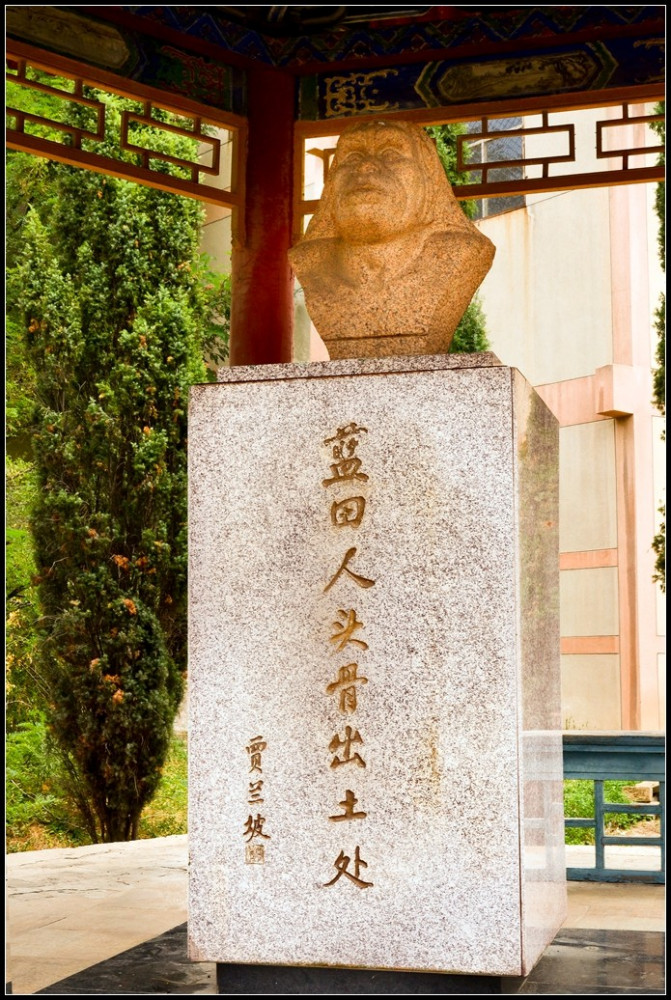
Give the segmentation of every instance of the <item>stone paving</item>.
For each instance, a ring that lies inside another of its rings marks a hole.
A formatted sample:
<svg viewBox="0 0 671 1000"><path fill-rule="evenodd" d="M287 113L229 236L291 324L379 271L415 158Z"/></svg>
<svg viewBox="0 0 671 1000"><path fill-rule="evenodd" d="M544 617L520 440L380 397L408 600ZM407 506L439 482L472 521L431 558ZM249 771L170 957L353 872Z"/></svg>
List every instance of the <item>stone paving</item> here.
<svg viewBox="0 0 671 1000"><path fill-rule="evenodd" d="M160 985L157 968L182 966L170 985L160 988L122 989L111 992L216 993L214 965L202 962L190 968L185 961L186 888L188 852L186 835L126 843L19 853L7 856L8 914L8 971L15 995L50 991L49 987L104 962L96 976L111 985L114 964L105 961L113 958L128 969L132 948L155 969L154 983ZM609 960L609 969L647 968L641 957L646 950L659 951L665 926L664 885L570 882L568 886L569 912L564 927L522 992L557 992L543 984L542 975L576 949L570 935L584 935L584 957L597 961L599 954L612 957L614 942L624 956L617 964ZM615 985L597 989L582 982L582 992L645 992L643 978L640 986ZM626 949L639 938L649 944L636 946L636 955L626 958ZM636 847L629 850L629 868L640 864ZM92 992L73 986L67 993Z"/></svg>

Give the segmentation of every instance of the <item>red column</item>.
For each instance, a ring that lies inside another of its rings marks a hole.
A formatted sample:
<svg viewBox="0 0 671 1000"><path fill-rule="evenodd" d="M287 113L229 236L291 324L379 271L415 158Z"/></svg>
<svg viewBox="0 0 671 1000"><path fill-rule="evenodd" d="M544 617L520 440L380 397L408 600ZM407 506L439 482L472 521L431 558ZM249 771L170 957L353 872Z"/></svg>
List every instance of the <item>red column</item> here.
<svg viewBox="0 0 671 1000"><path fill-rule="evenodd" d="M244 193L244 218L239 240L234 243L232 262L232 296L230 364L237 365L291 362L293 334L293 281L287 255L291 244L292 226L293 143L295 79L287 74L265 68L256 68L248 72L248 136Z"/></svg>

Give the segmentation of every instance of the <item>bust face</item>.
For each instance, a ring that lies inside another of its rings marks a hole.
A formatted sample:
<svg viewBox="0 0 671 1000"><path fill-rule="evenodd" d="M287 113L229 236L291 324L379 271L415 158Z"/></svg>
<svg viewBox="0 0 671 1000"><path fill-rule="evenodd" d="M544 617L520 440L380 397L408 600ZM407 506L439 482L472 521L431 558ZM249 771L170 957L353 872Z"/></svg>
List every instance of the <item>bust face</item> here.
<svg viewBox="0 0 671 1000"><path fill-rule="evenodd" d="M412 139L392 124L373 123L343 135L338 144L335 162L329 176L334 192L335 227L339 237L346 242L359 244L385 242L403 234L420 224L425 184L417 154Z"/></svg>

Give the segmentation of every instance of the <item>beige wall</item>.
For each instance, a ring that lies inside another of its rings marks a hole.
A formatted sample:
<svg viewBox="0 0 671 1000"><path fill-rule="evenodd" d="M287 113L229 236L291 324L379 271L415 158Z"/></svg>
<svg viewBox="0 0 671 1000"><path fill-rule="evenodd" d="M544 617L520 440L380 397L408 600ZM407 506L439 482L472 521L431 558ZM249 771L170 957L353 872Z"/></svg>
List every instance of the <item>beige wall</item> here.
<svg viewBox="0 0 671 1000"><path fill-rule="evenodd" d="M651 544L663 492L664 455L659 441L660 421L651 405L651 371L655 348L652 321L662 280L656 254L656 218L651 214L654 186L634 185L610 189L595 189L529 197L526 207L479 223L497 248L494 264L480 291L492 350L507 364L518 368L536 387L560 420L560 570L563 716L566 727L587 729L656 728L663 726L663 622L660 590L651 582L654 560Z"/></svg>
<svg viewBox="0 0 671 1000"><path fill-rule="evenodd" d="M533 385L591 375L596 369L613 361L609 246L607 217L608 189L550 194L523 209L485 220L480 226L496 247L495 261L479 292L485 309L490 340L501 360L517 367Z"/></svg>
<svg viewBox="0 0 671 1000"><path fill-rule="evenodd" d="M604 420L560 428L560 552L572 552L617 547L617 524L614 420Z"/></svg>
<svg viewBox="0 0 671 1000"><path fill-rule="evenodd" d="M619 655L582 655L562 656L562 713L564 728L579 729L618 730L621 726L620 685L619 681L620 669Z"/></svg>

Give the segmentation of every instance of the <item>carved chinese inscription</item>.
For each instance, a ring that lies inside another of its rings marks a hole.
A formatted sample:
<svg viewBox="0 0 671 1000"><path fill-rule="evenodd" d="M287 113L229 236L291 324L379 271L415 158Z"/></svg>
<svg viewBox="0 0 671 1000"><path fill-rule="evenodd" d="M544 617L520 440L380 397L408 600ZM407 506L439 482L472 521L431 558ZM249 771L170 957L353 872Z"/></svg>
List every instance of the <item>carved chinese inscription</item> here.
<svg viewBox="0 0 671 1000"><path fill-rule="evenodd" d="M366 589L374 586L375 582L374 580L361 576L348 568L348 564L355 555L357 551L356 547L350 547L347 551L339 568L331 580L324 589L325 593L329 591L343 573L347 573L350 578L360 587Z"/></svg>
<svg viewBox="0 0 671 1000"><path fill-rule="evenodd" d="M363 435L368 433L368 429L351 420L323 442L330 450L330 476L322 480L322 486L331 492L330 521L335 528L359 529L365 515L367 500L360 494L361 484L369 484L369 475L363 468L363 461L357 452ZM331 653L339 655L350 646L349 657L366 652L370 646L358 633L366 626L357 616L357 608L337 608L329 637ZM368 684L368 678L360 674L358 661L335 666L335 677L325 687L326 694L336 695L339 712L352 716L357 711L357 694L359 686ZM331 770L352 764L351 775L359 773L352 768L366 769L366 762L358 750L364 743L358 728L347 724L343 734L335 733L328 744ZM339 567L322 590L327 594L336 583L342 585L351 581L364 591L375 585L375 580L357 571L351 563L357 556L357 546L351 545L346 550ZM337 873L324 887L334 886L343 875L358 888L373 887L373 882L360 878L360 869L368 867L356 845L353 866L350 871L351 858L342 849L334 863ZM342 811L328 816L330 823L366 820L367 812L359 806L359 800L352 789L346 789L344 797L338 804Z"/></svg>
<svg viewBox="0 0 671 1000"><path fill-rule="evenodd" d="M262 841L271 839L270 834L263 831L267 819L257 811L255 816L250 812L244 825L243 836L246 842L246 852L245 859L247 864L263 864L265 860L265 847L263 843L252 843L256 840ZM263 775L262 756L268 745L261 735L251 739L246 747L250 765L249 773L253 775ZM248 782L247 801L249 805L258 805L263 803L263 791L264 779L255 777Z"/></svg>
<svg viewBox="0 0 671 1000"><path fill-rule="evenodd" d="M340 711L347 714L355 711L357 706L357 684L368 684L367 678L357 676L358 663L350 663L339 668L338 679L327 686L326 690L329 694L339 692L339 703Z"/></svg>
<svg viewBox="0 0 671 1000"><path fill-rule="evenodd" d="M338 429L336 435L325 440L324 444L331 444L334 462L330 465L332 476L322 481L322 485L326 487L347 481L358 480L362 482L368 482L368 475L359 471L362 464L361 459L355 455L361 433L367 433L367 428L359 427L355 422L351 422L343 427Z"/></svg>
<svg viewBox="0 0 671 1000"><path fill-rule="evenodd" d="M364 641L358 638L353 638L354 632L364 627L363 623L358 621L356 617L356 613L354 609L345 610L339 609L337 614L342 620L333 622L332 627L334 631L329 641L337 644L338 651L342 651L347 644L350 643L364 650L368 649L368 644Z"/></svg>
<svg viewBox="0 0 671 1000"><path fill-rule="evenodd" d="M359 877L359 872L362 867L368 867L367 863L360 857L360 849L358 845L355 850L354 863L354 874L348 870L351 859L341 851L333 866L337 869L338 873L332 880L324 884L327 887L333 885L344 875L360 888L365 888L373 886L373 882L367 882Z"/></svg>
<svg viewBox="0 0 671 1000"><path fill-rule="evenodd" d="M345 799L338 804L344 808L344 813L330 816L329 819L336 822L357 819L361 819L365 818L367 814L362 811L355 812L353 807L357 804L358 800L354 795L353 791L347 789L345 795Z"/></svg>
<svg viewBox="0 0 671 1000"><path fill-rule="evenodd" d="M331 768L353 763L360 767L366 767L366 763L357 751L352 753L351 747L353 743L363 744L363 741L357 729L353 733L352 726L345 726L345 736L342 741L336 733L329 744L329 751L335 755L331 762ZM342 747L342 757L337 755Z"/></svg>

